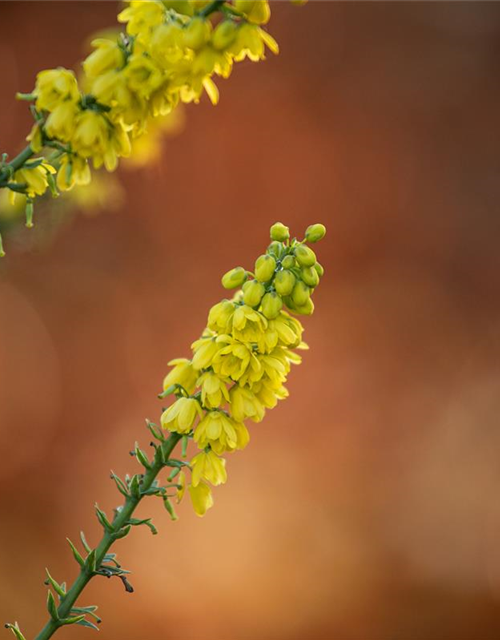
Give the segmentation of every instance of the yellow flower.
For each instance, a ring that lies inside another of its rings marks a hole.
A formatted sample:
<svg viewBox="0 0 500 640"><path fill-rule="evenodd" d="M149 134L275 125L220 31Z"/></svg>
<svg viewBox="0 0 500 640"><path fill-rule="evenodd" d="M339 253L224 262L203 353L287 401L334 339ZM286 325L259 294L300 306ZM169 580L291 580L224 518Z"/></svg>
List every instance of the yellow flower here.
<svg viewBox="0 0 500 640"><path fill-rule="evenodd" d="M127 33L134 36L139 36L139 40L149 35L151 31L162 23L165 15L164 9L161 3L141 0L135 0L130 2L130 6L124 9L118 16L118 22L127 23Z"/></svg>
<svg viewBox="0 0 500 640"><path fill-rule="evenodd" d="M43 195L49 186L48 179L48 174L56 174L56 169L47 162L44 161L36 166L25 165L23 168L16 171L13 176L12 181L20 185L25 185L26 195L31 198L38 196ZM12 191L10 192L11 203L15 202L16 192Z"/></svg>
<svg viewBox="0 0 500 640"><path fill-rule="evenodd" d="M70 142L75 130L77 119L80 110L77 104L70 101L65 101L57 105L52 111L48 117L45 124L45 131L50 138L54 138L64 142Z"/></svg>
<svg viewBox="0 0 500 640"><path fill-rule="evenodd" d="M213 451L209 450L208 452L203 451L198 454L191 460L192 476L192 486L196 487L202 480L206 480L214 486L224 484L227 480L227 473L225 467L226 461L215 454Z"/></svg>
<svg viewBox="0 0 500 640"><path fill-rule="evenodd" d="M253 61L258 61L265 58L265 45L276 55L279 51L278 43L265 31L256 25L246 23L239 27L235 41L228 47L227 51L237 61L243 60L247 57Z"/></svg>
<svg viewBox="0 0 500 640"><path fill-rule="evenodd" d="M199 402L195 399L182 397L164 411L161 417L161 422L162 428L167 429L172 432L185 434L190 432L195 422L197 417L202 417L203 413Z"/></svg>
<svg viewBox="0 0 500 640"><path fill-rule="evenodd" d="M193 507L196 514L201 517L205 515L206 511L213 506L213 499L210 487L205 482L201 482L195 486L191 485L188 487Z"/></svg>
<svg viewBox="0 0 500 640"><path fill-rule="evenodd" d="M192 361L193 367L198 370L204 369L212 365L213 359L222 347L215 339L214 337L203 337L192 344L193 353L194 353Z"/></svg>
<svg viewBox="0 0 500 640"><path fill-rule="evenodd" d="M95 168L99 168L103 163L110 172L116 168L119 156L127 156L130 152L130 140L120 123L111 123L105 115L91 110L85 110L79 115L75 132L72 141L72 145L75 151L84 158L92 158Z"/></svg>
<svg viewBox="0 0 500 640"><path fill-rule="evenodd" d="M190 395L194 390L199 372L194 369L190 360L184 358L180 358L169 361L168 365L174 367L167 375L164 379L163 384L164 391L165 390L172 385L177 384L181 385Z"/></svg>
<svg viewBox="0 0 500 640"><path fill-rule="evenodd" d="M214 373L207 371L197 380L196 385L201 388L203 406L209 409L214 408L218 408L223 404L223 400L229 403L229 395L226 382Z"/></svg>
<svg viewBox="0 0 500 640"><path fill-rule="evenodd" d="M249 435L247 429L242 423L238 423L227 416L223 411L216 411L207 412L196 428L194 435L194 440L198 445L202 449L209 446L218 454L237 449L243 449L249 441Z"/></svg>
<svg viewBox="0 0 500 640"><path fill-rule="evenodd" d="M219 332L220 333L226 333L229 329L230 325L229 324L232 318L236 308L234 303L226 299L224 299L210 309L207 326L210 330Z"/></svg>
<svg viewBox="0 0 500 640"><path fill-rule="evenodd" d="M99 76L110 70L120 68L125 63L124 53L118 45L116 41L103 38L99 38L92 41L90 45L96 49L83 61L83 67L86 75L90 78Z"/></svg>
<svg viewBox="0 0 500 640"><path fill-rule="evenodd" d="M268 1L266 0L235 0L234 4L236 10L242 12L249 21L256 24L265 24L269 21L271 13Z"/></svg>
<svg viewBox="0 0 500 640"><path fill-rule="evenodd" d="M38 73L34 93L36 97L36 105L37 109L51 111L61 102L68 101L75 103L79 101L81 96L76 78L73 72L62 68L45 70Z"/></svg>
<svg viewBox="0 0 500 640"><path fill-rule="evenodd" d="M259 343L265 333L268 323L264 316L247 305L241 305L236 307L232 320L232 335L237 339L243 342L250 343Z"/></svg>
<svg viewBox="0 0 500 640"><path fill-rule="evenodd" d="M235 421L242 422L249 418L256 422L260 422L264 418L265 412L264 406L253 392L246 388L235 385L230 391L230 408L231 414Z"/></svg>
<svg viewBox="0 0 500 640"><path fill-rule="evenodd" d="M76 185L88 185L91 180L91 174L87 159L82 158L75 154L64 154L61 159L57 177L57 186L62 191L67 191L71 189Z"/></svg>
<svg viewBox="0 0 500 640"><path fill-rule="evenodd" d="M211 363L215 373L225 378L230 378L235 381L242 380L242 385L247 379L254 380L258 380L261 375L262 367L251 345L244 344L228 335L221 335L216 339L219 349L212 359Z"/></svg>
<svg viewBox="0 0 500 640"><path fill-rule="evenodd" d="M147 98L161 85L163 78L162 70L150 59L143 55L137 55L135 54L130 57L126 66L122 72L130 89L136 94L143 98Z"/></svg>

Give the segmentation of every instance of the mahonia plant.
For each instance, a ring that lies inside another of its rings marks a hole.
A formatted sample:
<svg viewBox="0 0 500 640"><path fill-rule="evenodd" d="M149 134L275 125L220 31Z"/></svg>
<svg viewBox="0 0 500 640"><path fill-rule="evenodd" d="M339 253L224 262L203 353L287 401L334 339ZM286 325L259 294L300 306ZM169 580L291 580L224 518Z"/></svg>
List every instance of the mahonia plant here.
<svg viewBox="0 0 500 640"><path fill-rule="evenodd" d="M285 384L291 365L302 362L297 350L308 348L302 340L303 328L295 314L311 315L314 309L311 296L324 272L308 243L314 243L323 238L326 231L323 225L317 223L307 228L304 241L290 240L288 228L279 222L271 227L271 243L264 254L257 258L253 273L237 266L222 277L224 288L237 290L232 299L224 299L209 310L207 326L200 338L192 344L192 358L172 360L169 364L172 368L165 378L161 398L173 396L175 401L163 411L159 425L145 421L154 439L151 444L155 452L151 458L136 444L132 453L143 468L142 472L122 479L111 471L111 477L124 498L123 504L115 509L112 520L96 505L96 515L103 529L103 538L93 549L81 533L82 552L68 539L72 553L80 568L79 575L69 589L62 583L57 582L47 570L49 621L34 640L47 640L61 627L74 624L96 629L99 622L95 606L76 606L77 599L94 576L118 577L129 592L134 591L127 578L128 573L109 549L118 540L128 535L133 527L145 525L156 535L157 531L150 518L138 519L132 515L143 498L151 496L161 499L172 519L178 519L171 501L181 502L187 486L195 513L202 517L213 504L211 488L227 481L225 454L246 448L250 437L245 421L261 422L266 411L288 396ZM27 640L17 624L6 624L18 640ZM186 461L190 440L200 449L190 461ZM172 454L181 443L181 458L174 458ZM165 469L171 470L163 482L159 479Z"/></svg>
<svg viewBox="0 0 500 640"><path fill-rule="evenodd" d="M51 190L53 197L78 185L87 185L91 180L90 162L96 170L103 166L109 171L115 170L121 157L127 157L133 152L133 142L147 133L152 121L168 114L180 103L198 102L205 91L214 105L219 101L219 93L213 77L228 78L235 63L247 59L254 61L264 60L266 49L278 54L278 44L263 27L270 19L269 0L131 0L117 19L127 27L118 37L98 38L92 42L93 51L83 62L83 73L79 81L73 71L64 68L48 69L38 73L33 93L17 95L30 103L35 122L27 138L29 145L9 163L7 154L3 154L0 164L0 188L8 188L13 201L20 196L25 199L26 226L33 227L34 200ZM47 150L53 155L35 157ZM0 256L4 254L0 236Z"/></svg>

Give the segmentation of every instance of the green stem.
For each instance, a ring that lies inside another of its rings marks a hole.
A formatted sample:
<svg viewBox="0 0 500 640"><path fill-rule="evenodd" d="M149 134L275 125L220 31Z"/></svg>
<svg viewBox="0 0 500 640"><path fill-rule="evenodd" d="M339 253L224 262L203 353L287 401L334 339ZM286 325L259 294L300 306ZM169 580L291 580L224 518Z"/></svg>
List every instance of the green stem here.
<svg viewBox="0 0 500 640"><path fill-rule="evenodd" d="M113 531L105 532L96 550L96 567L99 568L106 554L117 539L117 535L130 519L136 508L144 496L136 498L129 496L125 499L122 509L118 511L113 521ZM57 611L60 618L68 617L79 596L95 574L84 566L76 579L63 598ZM154 462L151 468L145 474L140 488L143 493L149 489L169 458L175 447L181 438L180 434L172 433L166 441L161 444L164 456L164 462ZM48 640L62 625L56 620L50 619L34 640Z"/></svg>
<svg viewBox="0 0 500 640"><path fill-rule="evenodd" d="M1 183L8 181L13 172L19 169L34 155L34 151L32 149L30 144L28 146L11 161L10 161L0 173L0 188L1 188L7 185Z"/></svg>
<svg viewBox="0 0 500 640"><path fill-rule="evenodd" d="M225 0L213 0L210 4L206 5L201 11L199 11L198 15L202 17L207 17L211 14L215 12L224 4Z"/></svg>

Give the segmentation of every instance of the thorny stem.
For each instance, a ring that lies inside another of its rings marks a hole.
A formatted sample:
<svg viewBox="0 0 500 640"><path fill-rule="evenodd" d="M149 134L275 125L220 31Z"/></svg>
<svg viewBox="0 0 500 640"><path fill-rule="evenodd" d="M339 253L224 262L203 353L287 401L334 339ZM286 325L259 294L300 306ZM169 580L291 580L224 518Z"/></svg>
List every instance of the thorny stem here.
<svg viewBox="0 0 500 640"><path fill-rule="evenodd" d="M119 532L126 524L131 517L144 495L137 498L130 495L125 500L123 506L117 513L112 523L113 531L105 532L96 550L96 567L99 568L105 556L118 537ZM63 598L61 603L57 610L58 615L61 619L68 617L79 596L95 574L84 566L76 579ZM161 470L166 466L166 462L177 444L181 438L180 434L172 433L167 440L160 445L163 450L164 462L155 461L145 474L141 486L141 490L143 494L150 488ZM56 620L50 619L34 640L48 640L62 625Z"/></svg>

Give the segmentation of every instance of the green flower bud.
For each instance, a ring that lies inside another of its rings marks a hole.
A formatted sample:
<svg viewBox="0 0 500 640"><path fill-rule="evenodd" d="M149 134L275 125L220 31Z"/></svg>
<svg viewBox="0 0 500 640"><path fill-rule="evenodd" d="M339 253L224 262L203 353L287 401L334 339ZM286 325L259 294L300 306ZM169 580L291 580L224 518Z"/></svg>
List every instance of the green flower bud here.
<svg viewBox="0 0 500 640"><path fill-rule="evenodd" d="M244 268L240 267L237 267L225 273L221 280L222 286L226 289L233 289L239 287L247 280L248 274Z"/></svg>
<svg viewBox="0 0 500 640"><path fill-rule="evenodd" d="M212 27L210 21L199 18L193 18L184 31L184 42L185 46L191 49L196 50L201 48L209 41Z"/></svg>
<svg viewBox="0 0 500 640"><path fill-rule="evenodd" d="M271 227L270 232L270 236L272 240L283 242L289 239L290 235L289 232L289 228L279 222L277 222Z"/></svg>
<svg viewBox="0 0 500 640"><path fill-rule="evenodd" d="M305 237L307 241L313 243L317 242L323 238L326 234L326 227L321 224L315 224L309 226L306 230Z"/></svg>
<svg viewBox="0 0 500 640"><path fill-rule="evenodd" d="M324 269L322 265L318 262L316 262L314 266L314 268L318 274L319 277L322 277L324 274Z"/></svg>
<svg viewBox="0 0 500 640"><path fill-rule="evenodd" d="M288 255L283 258L281 263L283 268L286 269L291 269L295 266L296 262L294 257L290 255Z"/></svg>
<svg viewBox="0 0 500 640"><path fill-rule="evenodd" d="M317 286L319 282L319 276L317 272L314 267L301 267L301 278L308 286L313 288Z"/></svg>
<svg viewBox="0 0 500 640"><path fill-rule="evenodd" d="M294 250L296 259L300 266L309 267L313 266L316 261L316 256L313 250L303 244L299 244Z"/></svg>
<svg viewBox="0 0 500 640"><path fill-rule="evenodd" d="M224 20L218 24L213 33L212 38L212 45L215 49L220 51L224 50L232 44L237 35L237 24L232 20Z"/></svg>
<svg viewBox="0 0 500 640"><path fill-rule="evenodd" d="M269 245L267 249L267 253L274 255L278 259L282 254L284 250L284 247L282 243L278 241L274 241L269 244Z"/></svg>
<svg viewBox="0 0 500 640"><path fill-rule="evenodd" d="M310 298L310 290L308 286L303 282L299 280L294 287L291 295L293 303L298 307L305 305Z"/></svg>
<svg viewBox="0 0 500 640"><path fill-rule="evenodd" d="M271 280L274 274L276 267L276 261L274 257L268 254L262 255L256 260L255 267L255 275L257 280L261 282L267 282Z"/></svg>
<svg viewBox="0 0 500 640"><path fill-rule="evenodd" d="M297 306L293 309L295 313L302 315L311 315L314 311L314 304L311 298L309 298L305 304L301 306Z"/></svg>
<svg viewBox="0 0 500 640"><path fill-rule="evenodd" d="M252 280L247 282L243 287L244 296L243 294L243 300L245 304L251 307L256 307L260 304L261 300L265 293L265 286L256 280Z"/></svg>
<svg viewBox="0 0 500 640"><path fill-rule="evenodd" d="M274 286L278 294L282 296L286 296L290 295L295 285L296 281L296 276L290 271L285 269L280 271L276 274L274 282Z"/></svg>
<svg viewBox="0 0 500 640"><path fill-rule="evenodd" d="M275 292L266 293L262 299L262 312L265 317L269 319L276 318L279 314L282 308L283 304L281 297Z"/></svg>

